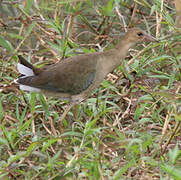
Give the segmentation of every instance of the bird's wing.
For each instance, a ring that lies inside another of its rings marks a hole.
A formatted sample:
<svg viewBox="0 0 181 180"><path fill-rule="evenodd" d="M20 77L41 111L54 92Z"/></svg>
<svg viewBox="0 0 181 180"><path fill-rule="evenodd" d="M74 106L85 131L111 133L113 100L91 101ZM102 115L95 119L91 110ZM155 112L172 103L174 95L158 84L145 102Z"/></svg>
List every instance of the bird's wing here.
<svg viewBox="0 0 181 180"><path fill-rule="evenodd" d="M38 75L34 76L26 77L18 79L18 83L45 90L58 93L67 93L73 95L79 94L80 93L88 88L93 82L95 78L96 74L97 56L93 55L96 53L93 54L76 56L74 59L74 57L63 60L63 62L58 63L49 67L44 71Z"/></svg>

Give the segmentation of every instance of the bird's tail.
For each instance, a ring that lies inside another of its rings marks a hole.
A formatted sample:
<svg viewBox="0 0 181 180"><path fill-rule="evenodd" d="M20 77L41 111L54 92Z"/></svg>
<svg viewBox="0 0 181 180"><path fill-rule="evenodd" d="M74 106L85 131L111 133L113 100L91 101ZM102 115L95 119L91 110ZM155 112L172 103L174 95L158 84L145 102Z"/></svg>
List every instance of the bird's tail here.
<svg viewBox="0 0 181 180"><path fill-rule="evenodd" d="M23 76L29 77L27 76L34 76L35 75L32 69L20 63L18 63L17 66L17 68L19 72L21 74L21 78Z"/></svg>
<svg viewBox="0 0 181 180"><path fill-rule="evenodd" d="M23 84L22 82L23 82L22 80L29 77L35 76L34 69L34 67L21 56L19 54L20 63L17 64L17 68L20 74L19 78L15 79L14 82L14 83L18 84L20 89L23 90L28 91L39 92L40 90L38 88L32 87L28 85Z"/></svg>

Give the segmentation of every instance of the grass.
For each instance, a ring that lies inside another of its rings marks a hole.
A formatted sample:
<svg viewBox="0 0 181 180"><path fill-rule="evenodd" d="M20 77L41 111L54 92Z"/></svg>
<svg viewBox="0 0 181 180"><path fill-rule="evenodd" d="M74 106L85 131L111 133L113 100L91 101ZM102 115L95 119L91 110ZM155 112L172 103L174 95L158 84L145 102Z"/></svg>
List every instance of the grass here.
<svg viewBox="0 0 181 180"><path fill-rule="evenodd" d="M27 1L23 3L16 1L3 1L0 5L0 58L0 85L1 89L0 100L0 179L104 179L164 179L181 179L181 152L180 123L181 119L180 82L180 41L181 37L180 30L174 25L175 15L175 7L171 1L146 0L138 1L108 0L104 2L100 1L51 1ZM107 79L94 91L90 97L78 106L78 118L74 121L72 108L61 125L57 122L68 103L51 97L46 97L41 94L21 92L11 83L19 76L16 67L18 60L15 53L21 53L30 61L38 67L54 63L66 57L74 56L78 54L99 51L113 47L124 31L124 23L132 27L138 26L157 36L159 43L151 44L143 44L130 50L129 54L119 67L108 75Z"/></svg>

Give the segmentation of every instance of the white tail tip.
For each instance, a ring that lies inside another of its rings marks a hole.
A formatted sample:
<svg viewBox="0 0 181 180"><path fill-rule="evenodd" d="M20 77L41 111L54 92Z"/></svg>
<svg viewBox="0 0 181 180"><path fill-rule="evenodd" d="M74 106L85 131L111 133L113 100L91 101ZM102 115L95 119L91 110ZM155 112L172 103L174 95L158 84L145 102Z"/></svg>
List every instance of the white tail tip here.
<svg viewBox="0 0 181 180"><path fill-rule="evenodd" d="M17 68L20 74L22 74L26 76L34 76L34 73L32 69L25 66L19 63L17 64Z"/></svg>
<svg viewBox="0 0 181 180"><path fill-rule="evenodd" d="M21 85L20 83L19 88L24 91L35 92L40 92L40 89L32 87L25 85Z"/></svg>

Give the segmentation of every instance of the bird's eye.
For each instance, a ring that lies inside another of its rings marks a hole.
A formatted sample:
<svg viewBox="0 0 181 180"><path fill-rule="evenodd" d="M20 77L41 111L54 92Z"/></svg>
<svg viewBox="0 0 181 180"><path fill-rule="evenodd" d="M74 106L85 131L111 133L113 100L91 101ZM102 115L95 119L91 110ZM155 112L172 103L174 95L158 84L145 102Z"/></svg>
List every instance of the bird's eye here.
<svg viewBox="0 0 181 180"><path fill-rule="evenodd" d="M139 36L143 36L143 34L144 33L140 32L136 34Z"/></svg>

